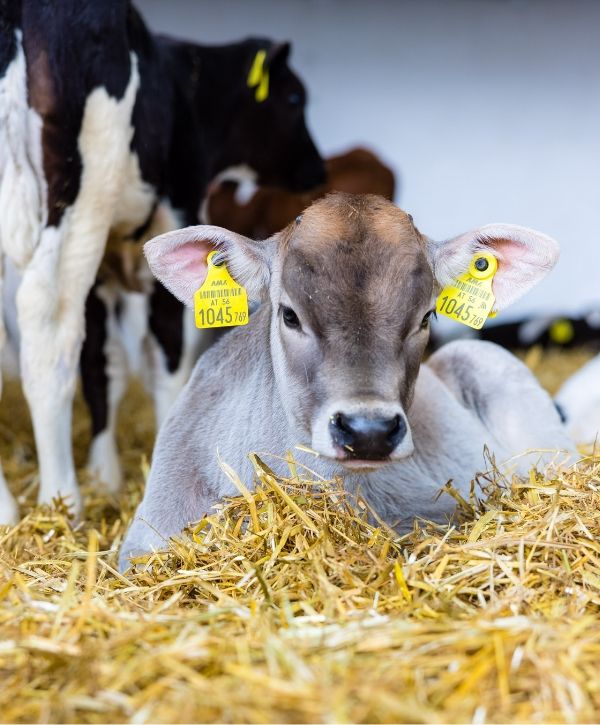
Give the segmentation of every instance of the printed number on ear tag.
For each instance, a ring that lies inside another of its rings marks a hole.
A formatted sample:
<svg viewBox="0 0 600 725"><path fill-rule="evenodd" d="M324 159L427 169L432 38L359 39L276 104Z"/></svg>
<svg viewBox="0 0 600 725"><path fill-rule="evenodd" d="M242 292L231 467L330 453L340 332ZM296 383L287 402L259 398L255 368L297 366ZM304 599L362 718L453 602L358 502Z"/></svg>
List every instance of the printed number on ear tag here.
<svg viewBox="0 0 600 725"><path fill-rule="evenodd" d="M249 319L247 293L245 288L239 285L230 275L225 264L216 264L212 261L219 252L211 252L207 258L207 275L203 284L194 294L195 323L198 328L213 328L246 325Z"/></svg>
<svg viewBox="0 0 600 725"><path fill-rule="evenodd" d="M491 253L479 252L473 256L469 266L468 271L458 277L449 285L442 290L436 302L436 312L475 329L481 329L487 318L495 316L493 309L495 299L492 289L492 282L498 266L497 260Z"/></svg>

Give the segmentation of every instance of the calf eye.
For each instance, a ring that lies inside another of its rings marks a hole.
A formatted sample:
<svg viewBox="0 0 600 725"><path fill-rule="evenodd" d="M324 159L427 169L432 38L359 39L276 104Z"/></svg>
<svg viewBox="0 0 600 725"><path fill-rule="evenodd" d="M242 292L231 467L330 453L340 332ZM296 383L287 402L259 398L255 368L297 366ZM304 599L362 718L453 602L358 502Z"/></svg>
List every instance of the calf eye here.
<svg viewBox="0 0 600 725"><path fill-rule="evenodd" d="M420 328L422 330L428 329L429 325L431 316L437 317L435 310L429 310L425 315L421 323Z"/></svg>
<svg viewBox="0 0 600 725"><path fill-rule="evenodd" d="M288 104L291 106L296 106L300 105L302 99L301 98L300 94L295 92L293 92L288 95Z"/></svg>
<svg viewBox="0 0 600 725"><path fill-rule="evenodd" d="M301 325L299 319L294 310L290 308L285 306L281 306L281 310L282 316L284 323L288 328L295 329L300 329Z"/></svg>

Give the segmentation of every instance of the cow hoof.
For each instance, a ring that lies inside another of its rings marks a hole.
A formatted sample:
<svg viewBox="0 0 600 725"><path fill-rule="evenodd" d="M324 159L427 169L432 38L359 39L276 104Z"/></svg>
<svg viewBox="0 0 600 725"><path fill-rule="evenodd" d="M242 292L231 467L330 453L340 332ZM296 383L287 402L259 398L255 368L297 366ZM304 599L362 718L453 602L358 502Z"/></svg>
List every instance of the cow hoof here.
<svg viewBox="0 0 600 725"><path fill-rule="evenodd" d="M53 506L58 498L62 499L63 503L69 512L69 516L75 524L80 522L82 518L83 508L83 502L79 488L76 483L73 487L66 488L64 487L58 490L53 490L47 493L41 488L38 498L38 504Z"/></svg>

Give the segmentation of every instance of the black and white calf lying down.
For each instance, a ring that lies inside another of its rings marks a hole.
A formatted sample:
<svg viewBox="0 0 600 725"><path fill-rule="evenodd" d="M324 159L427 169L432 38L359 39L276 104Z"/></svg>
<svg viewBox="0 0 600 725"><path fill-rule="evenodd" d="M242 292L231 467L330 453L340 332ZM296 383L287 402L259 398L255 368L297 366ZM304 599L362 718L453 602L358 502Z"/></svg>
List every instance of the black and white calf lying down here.
<svg viewBox="0 0 600 725"><path fill-rule="evenodd" d="M55 3L32 0L0 0L0 282L4 265L10 264L17 278L16 304L22 381L33 422L40 469L39 501L48 502L62 494L78 513L81 506L71 451L71 410L85 329L85 347L81 361L85 393L91 405L96 439L92 455L105 483L118 485L119 472L111 426L122 387L123 355L109 320L119 302L119 275L96 277L107 248L118 256L158 233L196 222L208 180L224 168L247 163L263 182L301 190L322 183L325 169L304 123L304 88L286 64L289 46L257 38L226 46L199 46L152 35L128 0L61 0ZM160 415L179 391L195 358L194 339L184 334L183 307L141 266L142 255L129 254L133 275L148 299L149 357ZM0 471L0 523L15 522L19 512ZM106 366L112 369L110 391Z"/></svg>
<svg viewBox="0 0 600 725"><path fill-rule="evenodd" d="M219 465L219 456L249 482L252 474L247 452L254 451L282 454L302 443L318 455L296 449L297 459L324 477L343 476L347 487L360 489L380 516L396 527L406 527L417 516L441 520L453 509L450 498L435 495L448 479L466 496L473 476L485 469L484 446L488 446L503 471L525 474L531 466L556 455L551 449L577 455L550 398L525 366L503 348L483 341L452 342L421 364L428 337L428 323L439 288L466 270L475 252L489 251L499 260L494 285L497 309L504 309L551 270L558 257L557 242L539 232L511 225L493 224L446 241L434 241L419 233L409 215L380 197L333 194L312 205L298 221L264 242L256 242L218 227L197 226L162 235L144 245L151 270L186 305L207 274L207 254L216 247L224 254L228 268L252 299L265 301L246 327L234 329L202 356L159 433L145 495L121 549L120 567L127 568L129 556L165 546L167 539L208 511L223 496L237 492Z"/></svg>

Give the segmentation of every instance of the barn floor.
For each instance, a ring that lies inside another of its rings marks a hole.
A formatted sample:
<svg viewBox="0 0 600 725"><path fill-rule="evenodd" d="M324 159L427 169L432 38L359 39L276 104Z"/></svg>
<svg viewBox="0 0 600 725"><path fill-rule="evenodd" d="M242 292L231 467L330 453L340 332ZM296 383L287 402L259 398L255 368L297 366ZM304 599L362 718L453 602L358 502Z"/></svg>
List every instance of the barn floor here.
<svg viewBox="0 0 600 725"><path fill-rule="evenodd" d="M8 384L0 408L0 454L11 485L20 495L25 516L18 526L0 531L0 720L4 722L156 722L221 721L260 722L370 722L600 721L600 458L588 458L576 471L550 479L532 475L529 481L497 482L488 503L463 502L455 528L424 526L400 540L382 527L373 528L349 507L335 484L319 493L292 468L289 481L274 480L264 462L256 461L260 482L256 493L230 500L184 542L175 542L168 553L154 555L143 572L124 578L115 571L115 553L141 491L149 459L153 426L149 403L140 387L132 386L121 416L120 440L127 476L126 490L118 501L97 493L90 481L83 485L87 503L85 524L72 529L63 512L32 508L37 477L32 434L18 385ZM587 358L585 352L544 354L533 350L526 359L551 391ZM78 465L83 465L88 423L78 400L74 436Z"/></svg>

